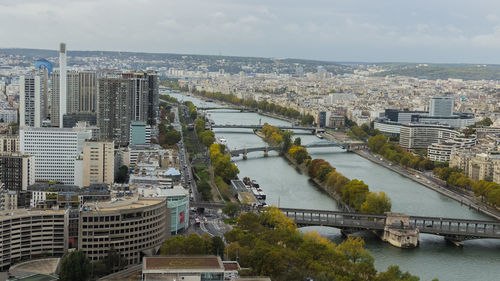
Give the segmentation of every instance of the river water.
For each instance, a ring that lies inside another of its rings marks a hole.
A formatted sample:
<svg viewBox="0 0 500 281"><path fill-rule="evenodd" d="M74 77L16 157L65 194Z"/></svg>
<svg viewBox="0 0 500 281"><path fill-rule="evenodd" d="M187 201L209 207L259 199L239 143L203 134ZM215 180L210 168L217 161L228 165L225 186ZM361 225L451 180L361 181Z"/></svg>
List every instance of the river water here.
<svg viewBox="0 0 500 281"><path fill-rule="evenodd" d="M442 281L491 280L500 280L500 240L487 239L466 241L462 249L446 242L442 237L425 234L420 234L420 246L415 249L399 249L381 241L375 236L367 232L357 234L365 239L367 248L375 258L375 265L378 270L384 270L390 265L399 265L401 269L421 277L421 280L431 280L437 278ZM476 219L491 219L486 216L470 209L453 200L363 158L353 153L347 153L339 148L312 148L308 150L313 158L322 158L326 160L340 172L350 179L358 178L368 184L371 191L385 191L392 200L392 211L405 213L411 215L434 216ZM276 153L270 152L269 157L263 158L263 152L248 153L248 159L244 161L241 157L233 159L240 169L240 177L247 176L256 180L267 195L268 204L284 207L338 210L336 202L312 184L306 175L302 174ZM209 117L217 124L256 124L289 125L288 122L254 113L244 113L228 110L208 110ZM267 145L264 141L246 129L215 129L216 135L226 137L229 148L241 148ZM338 244L342 239L339 229L325 227L308 227L303 230L315 230ZM215 103L206 103L194 97L190 97L176 93L169 93L180 100L191 100L197 106L216 107ZM316 136L297 131L295 137L300 137L303 144L320 141Z"/></svg>

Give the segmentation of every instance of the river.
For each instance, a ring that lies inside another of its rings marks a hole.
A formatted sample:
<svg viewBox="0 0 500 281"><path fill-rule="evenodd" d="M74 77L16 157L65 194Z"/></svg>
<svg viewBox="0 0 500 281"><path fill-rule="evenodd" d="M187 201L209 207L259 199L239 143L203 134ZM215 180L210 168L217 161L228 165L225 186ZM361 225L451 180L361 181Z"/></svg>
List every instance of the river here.
<svg viewBox="0 0 500 281"><path fill-rule="evenodd" d="M421 277L421 280L431 280L437 278L442 281L500 280L500 241L489 239L466 241L461 249L448 243L441 237L421 233L419 247L414 249L399 249L381 241L375 236L366 232L358 234L366 240L366 247L374 256L376 269L383 271L390 265L398 265L403 270ZM322 158L328 161L340 172L350 179L358 178L368 184L371 191L385 191L392 200L392 211L413 215L451 217L475 219L491 219L486 216L461 205L457 202L387 169L373 163L353 153L347 153L339 148L316 148L308 150L313 158ZM312 184L306 175L301 174L283 158L271 151L266 159L261 152L248 153L248 159L243 161L241 157L233 159L240 169L240 177L247 176L256 180L267 195L267 204L285 207L323 209L328 210L338 210L336 202ZM256 124L289 125L288 122L260 115L256 113L244 113L227 110L215 110L208 116L217 124ZM264 140L244 129L216 129L216 135L226 137L229 148L241 148L265 145ZM339 229L324 227L308 227L303 230L315 230L338 244L342 239ZM191 100L196 105L215 107L213 103L206 103L194 97L189 97L176 93L169 93L180 100ZM317 137L312 135L298 134L293 137L300 137L303 144L319 141Z"/></svg>

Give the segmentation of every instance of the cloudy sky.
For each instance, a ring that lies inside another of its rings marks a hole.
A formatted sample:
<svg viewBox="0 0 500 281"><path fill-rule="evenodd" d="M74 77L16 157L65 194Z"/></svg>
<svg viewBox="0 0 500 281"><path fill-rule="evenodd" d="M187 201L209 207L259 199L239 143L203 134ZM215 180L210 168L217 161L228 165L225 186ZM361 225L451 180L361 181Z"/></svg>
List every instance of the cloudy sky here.
<svg viewBox="0 0 500 281"><path fill-rule="evenodd" d="M57 49L58 42L66 42L69 50L108 50L254 56L303 58L336 61L356 61L379 62L388 61L411 62L492 63L500 64L500 0L476 0L472 1L450 0L300 0L113 0L0 0L0 47L46 48Z"/></svg>

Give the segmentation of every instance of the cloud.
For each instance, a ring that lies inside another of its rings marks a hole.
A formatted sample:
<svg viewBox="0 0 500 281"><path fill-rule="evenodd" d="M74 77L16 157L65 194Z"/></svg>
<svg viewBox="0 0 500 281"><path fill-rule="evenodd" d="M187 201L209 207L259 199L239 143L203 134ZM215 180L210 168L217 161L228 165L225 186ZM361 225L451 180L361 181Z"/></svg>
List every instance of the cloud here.
<svg viewBox="0 0 500 281"><path fill-rule="evenodd" d="M471 62L484 63L500 63L500 56L496 51L500 45L499 17L491 11L500 10L500 2L481 0L471 3L464 1L459 4L451 0L434 1L423 0L418 4L396 0L379 1L359 0L348 1L334 0L317 0L305 1L292 0L254 1L236 0L192 0L174 1L152 0L129 1L113 0L79 0L71 1L55 0L35 1L1 0L0 5L0 47L56 48L59 42L66 41L69 49L91 49L213 54L306 58L332 60L398 61L455 62L464 58Z"/></svg>

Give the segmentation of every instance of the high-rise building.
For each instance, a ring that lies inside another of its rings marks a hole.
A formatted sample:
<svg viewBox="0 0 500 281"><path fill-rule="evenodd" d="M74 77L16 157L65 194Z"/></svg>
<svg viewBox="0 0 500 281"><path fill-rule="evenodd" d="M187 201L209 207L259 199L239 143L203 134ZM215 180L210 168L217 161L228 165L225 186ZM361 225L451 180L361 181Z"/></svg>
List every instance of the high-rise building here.
<svg viewBox="0 0 500 281"><path fill-rule="evenodd" d="M41 127L43 119L46 115L44 112L45 105L44 104L46 89L44 88L46 84L44 72L37 71L26 75L20 76L19 82L20 88L19 115L20 114L19 120L20 126Z"/></svg>
<svg viewBox="0 0 500 281"><path fill-rule="evenodd" d="M117 78L111 78L107 77L98 79L98 92L97 115L97 126L99 127L101 139L113 140L120 145L127 145L129 141L131 113L131 100L133 85L133 81L129 79Z"/></svg>
<svg viewBox="0 0 500 281"><path fill-rule="evenodd" d="M134 81L133 92L133 96L131 96L131 103L133 107L131 113L131 121L146 121L150 125L154 125L156 122L156 118L158 115L158 105L159 91L158 76L156 72L136 72L132 74L127 73L123 74L123 77L131 79Z"/></svg>
<svg viewBox="0 0 500 281"><path fill-rule="evenodd" d="M87 71L80 71L79 74L79 111L88 113L96 111L97 95L97 78L95 72Z"/></svg>
<svg viewBox="0 0 500 281"><path fill-rule="evenodd" d="M35 181L54 181L66 184L75 184L79 168L75 168L77 159L83 151L84 141L92 137L92 131L86 127L75 127L71 129L65 128L28 128L20 130L21 152L35 157Z"/></svg>
<svg viewBox="0 0 500 281"><path fill-rule="evenodd" d="M77 125L78 122L85 122L89 125L94 127L97 123L96 114L94 113L87 113L83 112L81 113L75 113L65 114L63 117L63 127L66 128L71 128Z"/></svg>
<svg viewBox="0 0 500 281"><path fill-rule="evenodd" d="M114 141L86 141L84 145L83 154L83 186L89 186L94 183L103 183L112 184L114 180Z"/></svg>
<svg viewBox="0 0 500 281"><path fill-rule="evenodd" d="M0 153L0 182L3 183L3 188L9 190L14 190L18 191L27 189L27 187L35 182L35 168L34 157L29 155L22 154L18 152L13 152L9 153Z"/></svg>
<svg viewBox="0 0 500 281"><path fill-rule="evenodd" d="M64 122L63 124L64 116L65 114L75 113L79 113L80 88L80 84L79 73L75 71L67 71L66 78L66 113L61 115L60 112L60 98L61 94L60 79L60 71L54 71L51 76L52 85L51 102L51 125L55 127L59 127L62 123L62 127L64 127ZM63 115L63 119L59 119L62 117Z"/></svg>
<svg viewBox="0 0 500 281"><path fill-rule="evenodd" d="M59 81L60 88L59 95L59 127L63 129L63 115L67 113L67 74L66 76L67 70L67 61L66 44L61 42L59 50L59 74L60 72Z"/></svg>
<svg viewBox="0 0 500 281"><path fill-rule="evenodd" d="M433 117L449 117L453 116L453 112L454 104L452 97L436 96L431 98L429 108L429 115Z"/></svg>

